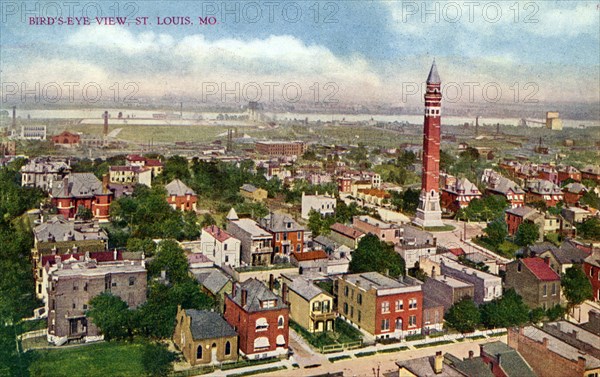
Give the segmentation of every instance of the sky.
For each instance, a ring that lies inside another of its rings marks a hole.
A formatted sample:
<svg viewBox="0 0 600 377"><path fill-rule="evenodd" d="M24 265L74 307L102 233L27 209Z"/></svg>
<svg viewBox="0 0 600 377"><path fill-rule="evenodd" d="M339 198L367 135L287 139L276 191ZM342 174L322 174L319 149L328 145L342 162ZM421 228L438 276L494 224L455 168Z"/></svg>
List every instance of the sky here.
<svg viewBox="0 0 600 377"><path fill-rule="evenodd" d="M224 101L254 99L262 101L337 101L356 103L415 104L422 101L423 83L435 58L448 101L502 103L535 101L600 103L600 2L596 1L337 1L144 1L104 2L68 1L36 2L0 1L0 81L3 101L16 98L27 90L37 90L40 97L49 101L57 97L68 97L70 88L76 96L100 88L104 96L113 96L117 102L132 93L146 96L195 97ZM96 16L126 16L126 25L104 25ZM91 25L77 25L86 15ZM79 17L69 26L67 16ZM39 25L42 19L55 25ZM57 26L61 15L65 24Z"/></svg>

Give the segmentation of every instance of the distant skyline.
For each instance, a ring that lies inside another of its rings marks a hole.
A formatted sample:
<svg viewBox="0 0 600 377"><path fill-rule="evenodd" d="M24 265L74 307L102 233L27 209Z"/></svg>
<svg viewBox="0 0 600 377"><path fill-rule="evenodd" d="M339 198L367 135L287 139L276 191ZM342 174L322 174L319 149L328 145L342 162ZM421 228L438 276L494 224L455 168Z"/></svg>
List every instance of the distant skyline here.
<svg viewBox="0 0 600 377"><path fill-rule="evenodd" d="M432 60L436 59L447 96L463 101L483 102L497 98L496 89L502 90L498 102L523 102L528 97L543 102L600 102L600 5L594 1L520 1L472 2L354 1L229 3L229 12L223 11L224 2L119 2L119 15L133 14L127 20L146 16L152 25L95 25L95 8L89 4L100 4L105 16L115 12L110 4L81 2L74 9L78 17L86 3L92 26L59 26L29 25L22 16L56 16L57 8L66 19L67 5L58 1L56 9L45 3L29 2L25 10L21 2L3 2L0 26L0 63L3 99L7 93L6 83L24 83L28 88L52 82L98 83L107 93L116 81L122 89L128 81L138 83L140 95L173 95L200 96L208 83L226 83L233 89L236 81L253 93L252 83L258 83L264 93L260 101L266 101L270 84L275 90L275 100L281 99L281 88L287 83L297 83L302 89L302 101L315 98L313 83L319 83L319 100L335 91L335 100L353 102L370 101L401 105L413 105L422 101L422 92L413 93L425 79ZM194 25L158 26L156 17L187 16ZM214 15L215 25L198 25L198 17ZM303 13L297 22L292 22L299 12ZM324 87L327 82L335 83L335 87Z"/></svg>

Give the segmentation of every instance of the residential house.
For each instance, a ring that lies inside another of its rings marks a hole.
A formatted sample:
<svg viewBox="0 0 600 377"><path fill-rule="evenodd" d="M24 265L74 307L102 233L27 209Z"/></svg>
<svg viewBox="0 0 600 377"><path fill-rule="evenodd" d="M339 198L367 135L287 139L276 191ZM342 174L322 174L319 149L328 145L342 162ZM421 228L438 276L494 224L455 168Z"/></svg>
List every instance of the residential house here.
<svg viewBox="0 0 600 377"><path fill-rule="evenodd" d="M241 355L251 359L256 359L281 356L286 355L288 351L289 317L289 308L285 302L286 298L277 296L259 280L253 278L240 283L235 283L231 294L225 296L225 305L224 316L226 320L239 334L239 350Z"/></svg>
<svg viewBox="0 0 600 377"><path fill-rule="evenodd" d="M241 245L241 241L215 225L211 225L202 229L200 238L201 246L201 252L213 261L215 265L219 266L228 265L234 268L240 266Z"/></svg>
<svg viewBox="0 0 600 377"><path fill-rule="evenodd" d="M376 206L381 207L389 206L389 201L391 198L391 194L385 190L374 188L369 189L358 189L356 193L356 199L360 201L364 205L372 205Z"/></svg>
<svg viewBox="0 0 600 377"><path fill-rule="evenodd" d="M577 247L567 240L561 243L560 248L548 242L545 242L532 245L528 248L529 256L535 256L543 259L548 258L550 268L560 275L561 274L566 272L566 270L576 264L581 265L589 253Z"/></svg>
<svg viewBox="0 0 600 377"><path fill-rule="evenodd" d="M587 354L600 359L600 335L596 333L600 328L596 332L588 331L583 327L574 323L564 320L560 320L553 322L545 322L542 327L543 331L562 340L563 341L568 344Z"/></svg>
<svg viewBox="0 0 600 377"><path fill-rule="evenodd" d="M532 368L518 352L504 343L499 341L495 341L479 345L480 349L480 357L483 362L488 365L492 373L496 377L537 377Z"/></svg>
<svg viewBox="0 0 600 377"><path fill-rule="evenodd" d="M577 205L579 201L588 190L584 185L578 182L572 182L563 187L564 199L565 203L569 205Z"/></svg>
<svg viewBox="0 0 600 377"><path fill-rule="evenodd" d="M422 283L415 279L407 276L396 280L376 272L343 275L336 280L337 309L341 318L377 338L403 338L408 335L420 334L423 326L423 295L421 287Z"/></svg>
<svg viewBox="0 0 600 377"><path fill-rule="evenodd" d="M330 331L334 329L336 314L333 308L334 297L315 285L311 281L299 276L290 281L285 284L287 303L289 306L289 317L311 333Z"/></svg>
<svg viewBox="0 0 600 377"><path fill-rule="evenodd" d="M505 211L505 218L508 228L508 234L511 236L515 236L517 232L519 225L524 222L528 221L538 225L539 229L539 236L538 241L543 241L544 231L545 219L544 215L534 208L526 206L521 206L523 207L518 207L509 209Z"/></svg>
<svg viewBox="0 0 600 377"><path fill-rule="evenodd" d="M591 377L600 374L600 360L597 358L585 353L570 345L560 338L553 336L537 327L529 326L519 328L508 328L508 346L518 351L519 353L532 368L535 374L541 377L554 377L558 374L562 377Z"/></svg>
<svg viewBox="0 0 600 377"><path fill-rule="evenodd" d="M460 209L467 207L472 199L480 199L482 195L478 188L466 178L457 179L454 177L448 177L442 190L441 197L441 202L442 208L452 212L456 212Z"/></svg>
<svg viewBox="0 0 600 377"><path fill-rule="evenodd" d="M469 358L461 359L449 353L443 354L442 351L437 351L434 357L428 357L412 358L396 362L399 377L417 377L428 376L451 377L463 377L467 376L488 377L495 377L481 358L473 356L472 352L469 353Z"/></svg>
<svg viewBox="0 0 600 377"><path fill-rule="evenodd" d="M53 182L62 181L72 171L68 160L63 158L43 157L37 157L21 167L21 185L24 187L34 187L39 188L45 191L49 191Z"/></svg>
<svg viewBox="0 0 600 377"><path fill-rule="evenodd" d="M128 155L126 158L126 166L135 166L143 168L147 168L151 169L152 174L151 175L152 179L163 172L163 165L161 161L157 159L151 159L138 155Z"/></svg>
<svg viewBox="0 0 600 377"><path fill-rule="evenodd" d="M346 246L354 250L358 245L359 241L365 236L365 233L352 227L339 223L335 223L329 227L331 231L329 237L333 240L338 243Z"/></svg>
<svg viewBox="0 0 600 377"><path fill-rule="evenodd" d="M214 299L218 304L218 306L222 311L225 300L225 295L230 294L232 290L233 283L231 278L219 269L215 268L204 268L191 271L194 277L200 285L202 291Z"/></svg>
<svg viewBox="0 0 600 377"><path fill-rule="evenodd" d="M486 183L486 193L494 195L500 195L506 198L512 208L516 208L525 205L525 191L517 184L509 179L490 169L486 169L482 177L482 183Z"/></svg>
<svg viewBox="0 0 600 377"><path fill-rule="evenodd" d="M456 303L466 297L473 298L474 296L474 285L471 283L457 279L447 275L441 275L433 273L431 277L425 279L422 289L424 298L439 302L443 307L445 312Z"/></svg>
<svg viewBox="0 0 600 377"><path fill-rule="evenodd" d="M219 313L208 311L192 309L183 309L178 305L175 330L173 337L173 342L183 355L187 362L193 366L197 365L223 363L229 361L233 362L238 360L238 341L236 331L223 318Z"/></svg>
<svg viewBox="0 0 600 377"><path fill-rule="evenodd" d="M326 252L322 250L315 250L299 253L292 253L291 256L290 261L294 266L298 266L300 274L312 272L321 272L326 273L328 264L328 256Z"/></svg>
<svg viewBox="0 0 600 377"><path fill-rule="evenodd" d="M600 166L596 165L588 165L581 170L581 179L584 180L592 180L598 183L600 183Z"/></svg>
<svg viewBox="0 0 600 377"><path fill-rule="evenodd" d="M136 166L111 166L109 169L109 175L110 183L122 184L129 185L141 184L151 188L152 180L152 170L148 168Z"/></svg>
<svg viewBox="0 0 600 377"><path fill-rule="evenodd" d="M236 216L230 218L226 228L228 233L241 241L240 246L241 262L251 266L264 265L268 265L272 263L273 259L273 235L262 228L253 220L244 218L235 220Z"/></svg>
<svg viewBox="0 0 600 377"><path fill-rule="evenodd" d="M565 199L561 188L551 181L540 179L530 180L526 186L527 190L525 197L528 203L539 202L544 202L549 207L553 207Z"/></svg>
<svg viewBox="0 0 600 377"><path fill-rule="evenodd" d="M405 261L406 268L409 269L417 267L421 257L435 255L437 250L437 239L430 233L409 225L404 225L400 230L400 238L394 247L395 251L399 253Z"/></svg>
<svg viewBox="0 0 600 377"><path fill-rule="evenodd" d="M582 267L592 286L593 292L593 299L596 301L600 301L600 249L595 248L590 255L585 258Z"/></svg>
<svg viewBox="0 0 600 377"><path fill-rule="evenodd" d="M500 298L502 295L502 279L498 276L465 266L448 258L442 258L440 265L440 270L441 274L450 276L457 279L473 284L474 288L474 292L473 301L478 305Z"/></svg>
<svg viewBox="0 0 600 377"><path fill-rule="evenodd" d="M561 291L560 276L557 272L551 269L549 263L549 257L545 260L537 257L532 257L514 260L506 265L505 288L512 288L522 297L525 304L532 308L539 308L548 309L560 304Z"/></svg>
<svg viewBox="0 0 600 377"><path fill-rule="evenodd" d="M268 195L267 191L261 188L258 188L251 184L245 184L240 187L240 195L245 198L258 202L262 202L267 199Z"/></svg>
<svg viewBox="0 0 600 377"><path fill-rule="evenodd" d="M594 215L591 212L585 209L578 207L570 207L561 209L561 215L568 223L572 224L576 224L581 223Z"/></svg>
<svg viewBox="0 0 600 377"><path fill-rule="evenodd" d="M398 225L385 222L366 215L353 216L352 227L366 234L372 234L378 237L382 241L396 244L399 240L401 236L401 231Z"/></svg>
<svg viewBox="0 0 600 377"><path fill-rule="evenodd" d="M86 315L90 299L104 292L108 292L121 298L131 308L136 308L146 301L147 273L143 262L123 261L101 263L86 257L84 261L62 262L61 258L57 256L55 265L48 271L47 282L48 297L45 308L48 315L48 327L47 338L50 343L61 345L69 341L90 341L102 339L102 335L100 331Z"/></svg>
<svg viewBox="0 0 600 377"><path fill-rule="evenodd" d="M75 218L80 206L90 210L94 218L103 222L107 222L109 218L109 209L113 198L113 194L108 188L108 177L104 176L102 183L93 173L72 173L58 181L53 181L50 191L51 204L57 207L57 212L65 218L70 219Z"/></svg>
<svg viewBox="0 0 600 377"><path fill-rule="evenodd" d="M270 233L273 238L273 251L275 255L280 254L288 256L293 252L297 253L302 253L304 249L304 234L305 228L297 223L297 222L288 215L279 213L271 213L260 220L260 226Z"/></svg>
<svg viewBox="0 0 600 377"><path fill-rule="evenodd" d="M190 271L193 271L199 269L203 269L210 268L214 266L214 262L210 259L204 254L200 253L190 253L186 255L186 256Z"/></svg>
<svg viewBox="0 0 600 377"><path fill-rule="evenodd" d="M568 180L568 179L572 180L576 182L581 182L582 176L581 172L577 169L571 166L559 166L557 169L558 178L556 183L559 185L562 185L564 181Z"/></svg>
<svg viewBox="0 0 600 377"><path fill-rule="evenodd" d="M301 217L306 220L308 220L310 211L313 210L319 213L323 216L333 216L335 213L336 205L337 201L334 195L330 195L326 192L323 196L316 193L313 195L306 195L303 191L302 196L302 200Z"/></svg>
<svg viewBox="0 0 600 377"><path fill-rule="evenodd" d="M423 295L423 333L428 334L434 332L438 332L443 331L444 321L444 312L445 312L443 304L436 300L428 298Z"/></svg>
<svg viewBox="0 0 600 377"><path fill-rule="evenodd" d="M175 209L185 211L196 211L197 195L194 191L186 185L179 179L175 179L165 186L167 193L167 202Z"/></svg>

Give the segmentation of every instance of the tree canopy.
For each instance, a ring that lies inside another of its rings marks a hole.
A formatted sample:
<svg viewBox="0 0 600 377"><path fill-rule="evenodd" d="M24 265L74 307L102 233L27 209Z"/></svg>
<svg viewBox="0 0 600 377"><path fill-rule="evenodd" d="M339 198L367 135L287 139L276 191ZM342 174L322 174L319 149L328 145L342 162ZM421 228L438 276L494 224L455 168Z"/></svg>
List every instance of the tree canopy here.
<svg viewBox="0 0 600 377"><path fill-rule="evenodd" d="M489 328L493 328L515 326L519 326L528 322L530 318L529 313L530 311L528 307L523 301L522 297L516 293L515 289L509 289L504 292L503 297L494 300L481 306L481 318L483 323Z"/></svg>
<svg viewBox="0 0 600 377"><path fill-rule="evenodd" d="M124 339L132 336L131 325L131 320L132 312L128 309L128 305L119 297L107 292L104 292L89 301L90 308L85 315L92 319L93 323L100 329L106 340L111 340Z"/></svg>
<svg viewBox="0 0 600 377"><path fill-rule="evenodd" d="M487 236L487 238L492 245L496 247L504 242L504 241L508 235L507 223L503 220L496 220L489 223L487 227L484 230Z"/></svg>
<svg viewBox="0 0 600 377"><path fill-rule="evenodd" d="M445 316L446 323L451 327L462 333L474 332L481 322L481 318L479 310L473 301L470 297L465 297L450 307Z"/></svg>
<svg viewBox="0 0 600 377"><path fill-rule="evenodd" d="M561 284L565 297L567 300L569 309L583 303L585 300L593 298L593 289L591 284L584 272L580 266L575 265L569 268L561 275Z"/></svg>
<svg viewBox="0 0 600 377"><path fill-rule="evenodd" d="M539 238L539 226L533 222L527 221L523 221L519 226L516 233L516 237L515 242L519 245L525 247L530 246L536 243Z"/></svg>
<svg viewBox="0 0 600 377"><path fill-rule="evenodd" d="M401 256L394 249L393 245L388 244L379 240L376 235L368 234L360 241L357 248L353 253L349 268L350 273L372 272L387 273L392 277L397 277L405 274L405 262Z"/></svg>
<svg viewBox="0 0 600 377"><path fill-rule="evenodd" d="M582 237L586 239L592 240L596 240L596 241L600 240L600 219L596 217L592 217L577 226L577 230Z"/></svg>

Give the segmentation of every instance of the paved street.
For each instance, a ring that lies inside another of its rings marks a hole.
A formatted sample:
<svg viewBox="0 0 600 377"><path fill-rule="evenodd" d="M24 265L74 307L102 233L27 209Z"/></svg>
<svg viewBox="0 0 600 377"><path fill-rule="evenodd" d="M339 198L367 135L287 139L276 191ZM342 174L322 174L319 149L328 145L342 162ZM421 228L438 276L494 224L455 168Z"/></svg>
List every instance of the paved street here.
<svg viewBox="0 0 600 377"><path fill-rule="evenodd" d="M313 365L319 365L330 362L321 354L313 351L303 338L290 328L289 333L289 343L291 347L294 351L294 355L292 357L290 361L298 364L302 368Z"/></svg>

